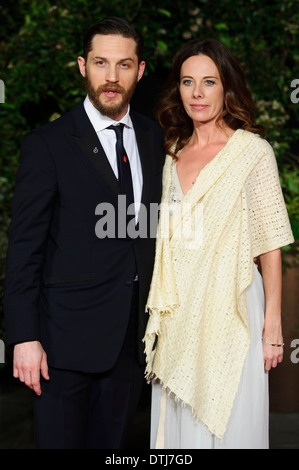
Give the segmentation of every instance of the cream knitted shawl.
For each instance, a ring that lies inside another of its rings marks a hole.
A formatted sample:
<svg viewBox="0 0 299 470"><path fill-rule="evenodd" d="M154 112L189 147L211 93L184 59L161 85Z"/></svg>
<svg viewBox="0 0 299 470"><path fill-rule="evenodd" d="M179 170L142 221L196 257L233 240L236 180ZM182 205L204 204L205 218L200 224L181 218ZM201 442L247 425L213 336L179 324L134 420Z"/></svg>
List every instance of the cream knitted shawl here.
<svg viewBox="0 0 299 470"><path fill-rule="evenodd" d="M163 177L163 191L157 239L155 266L147 305L150 315L144 340L147 363L146 373L148 378L154 376L160 379L164 387L173 392L182 403L190 405L196 418L201 420L213 434L220 438L224 435L239 382L243 365L250 343L250 338L246 299L246 289L253 280L253 257L293 242L293 238L280 186L275 156L270 145L260 137L247 131L237 130L224 147L201 171L193 187L183 198L173 217L172 235L169 235L169 191L171 183L171 166L174 160L167 155ZM199 227L200 237L194 229Z"/></svg>

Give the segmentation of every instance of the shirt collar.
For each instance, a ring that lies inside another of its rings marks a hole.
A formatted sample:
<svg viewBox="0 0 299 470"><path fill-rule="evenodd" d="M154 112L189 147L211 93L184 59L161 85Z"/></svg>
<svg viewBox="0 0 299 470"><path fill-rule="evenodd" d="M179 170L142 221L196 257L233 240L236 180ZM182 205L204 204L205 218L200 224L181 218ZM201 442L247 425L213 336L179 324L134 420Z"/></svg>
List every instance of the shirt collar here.
<svg viewBox="0 0 299 470"><path fill-rule="evenodd" d="M126 127L133 127L130 116L130 105L128 106L128 110L126 114L120 121L116 121L108 117L101 114L93 105L87 95L84 101L84 107L87 114L96 132L98 132L105 129L109 126L115 124L123 123Z"/></svg>

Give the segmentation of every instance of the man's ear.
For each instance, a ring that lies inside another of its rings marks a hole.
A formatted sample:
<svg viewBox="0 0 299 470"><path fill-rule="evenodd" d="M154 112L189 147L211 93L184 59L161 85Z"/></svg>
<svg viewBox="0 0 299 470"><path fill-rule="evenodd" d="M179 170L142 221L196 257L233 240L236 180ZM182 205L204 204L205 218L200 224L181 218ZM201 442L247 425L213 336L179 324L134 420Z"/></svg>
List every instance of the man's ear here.
<svg viewBox="0 0 299 470"><path fill-rule="evenodd" d="M79 56L78 58L78 62L79 68L81 74L85 79L86 73L86 66L85 59L83 57Z"/></svg>
<svg viewBox="0 0 299 470"><path fill-rule="evenodd" d="M138 75L138 82L141 79L144 73L145 68L146 64L145 61L141 61L139 64Z"/></svg>

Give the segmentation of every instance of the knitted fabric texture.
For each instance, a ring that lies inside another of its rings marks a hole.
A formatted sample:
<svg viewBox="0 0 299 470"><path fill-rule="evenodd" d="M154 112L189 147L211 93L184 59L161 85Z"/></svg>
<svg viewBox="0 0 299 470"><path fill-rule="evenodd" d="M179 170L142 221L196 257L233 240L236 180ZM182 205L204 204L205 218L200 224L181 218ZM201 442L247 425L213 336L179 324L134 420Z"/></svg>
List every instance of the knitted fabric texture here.
<svg viewBox="0 0 299 470"><path fill-rule="evenodd" d="M150 291L146 308L150 315L144 339L147 364L146 373L148 379L154 376L184 404L190 405L196 418L209 428L211 433L221 439L225 433L250 341L249 324L246 301L246 290L253 279L253 257L289 244L294 241L280 185L276 161L271 145L259 136L239 129L233 135L222 150L201 171L193 187L186 193L172 217L170 200L173 159L167 155L163 176L163 191L157 239L155 264Z"/></svg>

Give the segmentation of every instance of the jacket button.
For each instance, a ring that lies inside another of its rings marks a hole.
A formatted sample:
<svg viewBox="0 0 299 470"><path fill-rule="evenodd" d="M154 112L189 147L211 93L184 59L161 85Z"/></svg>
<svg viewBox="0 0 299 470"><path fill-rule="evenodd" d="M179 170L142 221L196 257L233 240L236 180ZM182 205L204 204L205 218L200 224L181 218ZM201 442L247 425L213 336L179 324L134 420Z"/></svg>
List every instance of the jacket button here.
<svg viewBox="0 0 299 470"><path fill-rule="evenodd" d="M133 282L131 281L126 281L126 286L127 286L129 287L133 285Z"/></svg>

